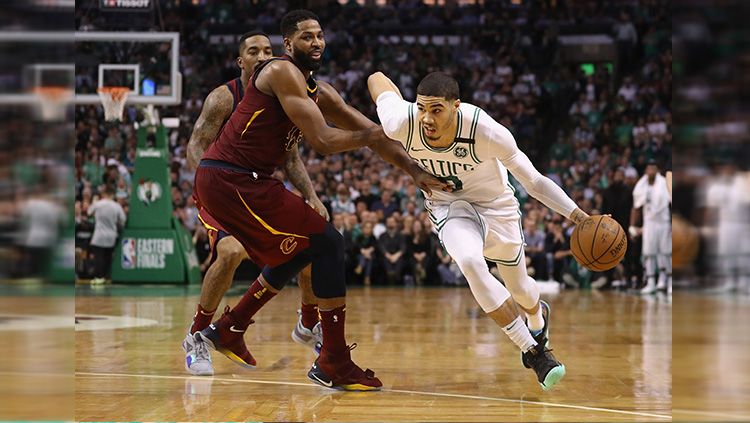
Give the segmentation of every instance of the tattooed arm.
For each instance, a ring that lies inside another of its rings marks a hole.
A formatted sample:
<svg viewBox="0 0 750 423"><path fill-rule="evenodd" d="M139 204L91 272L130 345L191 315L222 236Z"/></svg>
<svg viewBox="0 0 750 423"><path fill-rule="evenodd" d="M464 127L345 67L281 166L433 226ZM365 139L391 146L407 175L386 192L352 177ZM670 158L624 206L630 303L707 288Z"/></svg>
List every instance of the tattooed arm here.
<svg viewBox="0 0 750 423"><path fill-rule="evenodd" d="M195 169L204 153L217 136L224 122L230 115L232 111L233 99L232 94L226 86L223 85L213 90L206 98L200 114L194 126L187 148L187 154L188 168Z"/></svg>
<svg viewBox="0 0 750 423"><path fill-rule="evenodd" d="M301 193L303 197L307 200L308 204L327 220L329 220L328 211L318 197L315 191L311 180L299 153L297 146L295 145L287 155L286 161L284 164L284 172L289 180Z"/></svg>

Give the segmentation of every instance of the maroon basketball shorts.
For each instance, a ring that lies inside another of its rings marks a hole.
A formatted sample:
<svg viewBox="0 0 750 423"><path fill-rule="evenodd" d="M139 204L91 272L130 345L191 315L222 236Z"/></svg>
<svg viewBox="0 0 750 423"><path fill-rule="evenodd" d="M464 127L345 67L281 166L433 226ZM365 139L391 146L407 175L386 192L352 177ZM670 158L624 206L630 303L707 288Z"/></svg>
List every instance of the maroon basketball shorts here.
<svg viewBox="0 0 750 423"><path fill-rule="evenodd" d="M251 171L214 167L200 166L196 172L195 189L201 205L220 226L226 233L230 234L240 241L253 261L275 267L288 261L300 252L308 248L311 235L324 233L326 221L300 197L288 191L281 181L269 176L259 175Z"/></svg>

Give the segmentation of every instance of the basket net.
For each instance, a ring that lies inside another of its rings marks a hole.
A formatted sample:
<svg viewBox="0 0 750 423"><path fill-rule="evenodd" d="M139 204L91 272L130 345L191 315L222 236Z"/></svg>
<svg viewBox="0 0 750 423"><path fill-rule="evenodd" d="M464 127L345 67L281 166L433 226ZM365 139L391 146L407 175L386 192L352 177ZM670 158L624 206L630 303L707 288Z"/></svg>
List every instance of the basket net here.
<svg viewBox="0 0 750 423"><path fill-rule="evenodd" d="M98 88L97 90L103 106L105 114L105 121L111 121L122 120L124 106L130 91L128 87L109 86Z"/></svg>
<svg viewBox="0 0 750 423"><path fill-rule="evenodd" d="M42 121L61 121L65 119L65 110L73 95L73 91L71 88L62 86L41 86L33 88L33 92L39 99L38 104L40 112L40 117Z"/></svg>

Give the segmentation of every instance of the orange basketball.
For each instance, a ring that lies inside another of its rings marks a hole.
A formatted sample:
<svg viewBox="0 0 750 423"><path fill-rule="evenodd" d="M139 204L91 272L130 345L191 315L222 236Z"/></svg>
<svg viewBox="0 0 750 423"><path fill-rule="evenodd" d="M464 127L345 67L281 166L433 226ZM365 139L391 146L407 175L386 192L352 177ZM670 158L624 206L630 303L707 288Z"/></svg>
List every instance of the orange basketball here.
<svg viewBox="0 0 750 423"><path fill-rule="evenodd" d="M627 235L619 223L610 217L598 214L587 219L575 227L570 240L571 251L578 263L592 271L601 272L614 268L623 258L627 249Z"/></svg>
<svg viewBox="0 0 750 423"><path fill-rule="evenodd" d="M698 252L700 241L699 235L697 229L687 221L678 215L672 215L672 247L673 251L672 258L672 264L675 269L681 269L686 267L694 261Z"/></svg>

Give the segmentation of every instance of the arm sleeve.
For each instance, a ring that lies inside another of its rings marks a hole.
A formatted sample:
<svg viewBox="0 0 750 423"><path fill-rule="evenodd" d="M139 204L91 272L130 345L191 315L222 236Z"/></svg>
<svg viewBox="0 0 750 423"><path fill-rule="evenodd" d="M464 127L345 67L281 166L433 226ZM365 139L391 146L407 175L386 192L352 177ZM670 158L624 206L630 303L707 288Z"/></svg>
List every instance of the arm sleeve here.
<svg viewBox="0 0 750 423"><path fill-rule="evenodd" d="M408 135L408 109L411 104L400 98L396 92L392 91L386 91L378 96L376 101L378 118L386 135L390 138L398 141L405 145Z"/></svg>
<svg viewBox="0 0 750 423"><path fill-rule="evenodd" d="M487 158L497 158L520 183L529 194L556 212L568 218L577 207L576 203L567 195L563 189L550 179L541 174L533 165L527 156L518 148L514 138L508 129L498 123L483 111L480 113L479 126L477 134L477 142L480 146L479 150L480 154Z"/></svg>

